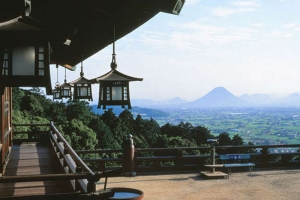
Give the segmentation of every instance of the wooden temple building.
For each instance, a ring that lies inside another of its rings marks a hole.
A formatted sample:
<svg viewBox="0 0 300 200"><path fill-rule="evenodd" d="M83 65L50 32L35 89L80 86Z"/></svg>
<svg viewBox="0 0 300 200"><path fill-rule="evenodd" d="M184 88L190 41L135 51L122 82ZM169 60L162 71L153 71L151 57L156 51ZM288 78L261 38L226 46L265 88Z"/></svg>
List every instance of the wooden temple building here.
<svg viewBox="0 0 300 200"><path fill-rule="evenodd" d="M105 178L121 171L97 173L90 170L61 135L52 121L49 125L48 142L35 140L28 136L27 140L15 140L14 136L12 116L12 87L45 87L48 95L52 93L49 65L58 65L69 69L103 49L117 40L133 31L161 12L178 15L184 4L185 0L6 0L1 2L0 11L0 118L0 198L19 199L44 199L63 198L82 199L91 198L106 199L105 193L100 195L95 191L95 183L101 178ZM117 28L113 38L112 29Z"/></svg>

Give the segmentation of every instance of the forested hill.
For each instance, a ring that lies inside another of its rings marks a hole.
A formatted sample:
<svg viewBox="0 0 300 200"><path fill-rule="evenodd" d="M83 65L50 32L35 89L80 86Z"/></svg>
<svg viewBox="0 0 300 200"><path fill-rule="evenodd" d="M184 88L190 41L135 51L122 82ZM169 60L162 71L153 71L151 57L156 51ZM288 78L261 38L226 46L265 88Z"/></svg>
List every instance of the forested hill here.
<svg viewBox="0 0 300 200"><path fill-rule="evenodd" d="M206 127L194 126L190 123L186 122L182 122L177 125L173 125L168 123L160 127L158 123L151 118L144 119L141 114L133 115L129 110L125 109L117 116L111 108L101 114L94 113L92 108L87 101L70 101L65 102L59 101L53 101L45 97L37 87L29 91L18 88L13 88L13 113L12 111L13 124L46 123L52 121L57 123L57 127L73 148L77 150L110 149L119 149L123 147L124 140L128 134L132 134L137 148L143 148L188 147L192 147L206 145L208 138L215 138ZM222 133L218 136L220 145L243 144L243 140L237 134L231 139L227 133ZM23 126L21 131L26 131Z"/></svg>
<svg viewBox="0 0 300 200"><path fill-rule="evenodd" d="M168 113L157 109L143 108L135 106L133 106L131 110L130 110L133 115L136 116L140 114L142 116L146 118L154 117L168 117L169 115ZM113 112L117 115L118 115L125 110L119 106L111 106L113 110ZM92 107L92 111L97 114L102 114L106 111L97 108L97 105L89 105Z"/></svg>

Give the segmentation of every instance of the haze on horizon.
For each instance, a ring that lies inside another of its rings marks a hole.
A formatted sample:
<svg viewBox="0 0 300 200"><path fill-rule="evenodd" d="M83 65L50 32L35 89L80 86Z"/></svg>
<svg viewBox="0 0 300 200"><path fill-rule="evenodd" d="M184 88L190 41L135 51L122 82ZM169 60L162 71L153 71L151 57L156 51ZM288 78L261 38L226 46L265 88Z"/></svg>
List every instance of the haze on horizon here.
<svg viewBox="0 0 300 200"><path fill-rule="evenodd" d="M116 42L116 59L119 71L128 75L143 78L142 82L130 82L131 99L170 99L177 97L190 101L200 98L216 87L224 87L233 94L237 96L244 94L278 94L287 95L295 92L300 93L299 81L300 67L300 0L187 0L179 16L161 13L131 33ZM112 44L83 62L83 70L86 78L91 79L102 75L110 70L110 66L112 54ZM52 87L54 88L56 81L62 84L65 78L64 68L59 67L58 78L55 66L51 65L51 71ZM80 76L80 63L75 72L67 71L67 82L71 82ZM98 84L93 84L93 103L98 103Z"/></svg>

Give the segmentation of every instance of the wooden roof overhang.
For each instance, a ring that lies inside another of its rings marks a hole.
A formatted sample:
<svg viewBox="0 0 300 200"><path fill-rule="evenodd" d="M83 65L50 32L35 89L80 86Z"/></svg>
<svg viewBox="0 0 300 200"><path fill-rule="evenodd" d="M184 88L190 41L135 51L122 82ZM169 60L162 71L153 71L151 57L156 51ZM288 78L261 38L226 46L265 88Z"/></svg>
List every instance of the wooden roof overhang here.
<svg viewBox="0 0 300 200"><path fill-rule="evenodd" d="M103 49L114 41L113 28L115 25L115 41L128 34L149 20L160 12L165 12L178 15L180 12L185 0L9 0L0 6L0 24L17 18L18 23L24 23L24 29L21 25L15 36L11 30L5 30L0 28L0 37L2 41L14 37L23 37L25 38L33 33L32 28L35 32L38 30L44 30L45 34L43 37L46 37L50 43L52 51L50 58L51 63L72 67ZM67 39L71 40L70 45L63 44ZM37 33L36 40L39 37Z"/></svg>

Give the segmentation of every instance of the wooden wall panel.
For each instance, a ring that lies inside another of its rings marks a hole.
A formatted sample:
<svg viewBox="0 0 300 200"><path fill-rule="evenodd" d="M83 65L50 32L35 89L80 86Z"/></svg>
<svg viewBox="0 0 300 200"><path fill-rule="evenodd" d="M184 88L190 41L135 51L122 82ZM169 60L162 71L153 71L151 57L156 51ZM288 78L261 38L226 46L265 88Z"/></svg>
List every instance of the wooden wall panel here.
<svg viewBox="0 0 300 200"><path fill-rule="evenodd" d="M12 108L12 88L5 88L4 90L4 94L2 94L0 100L1 100L0 105L0 113L1 113L0 117L1 121L0 126L0 153L1 151L0 158L1 163L0 165L0 169L1 173L0 176L4 174L5 166L6 159L8 158L11 146L12 146L12 118L11 114Z"/></svg>

